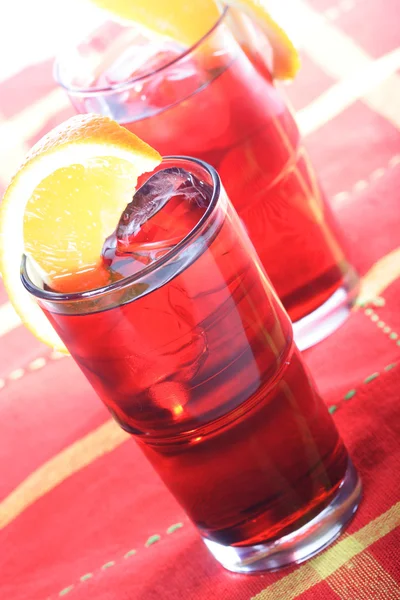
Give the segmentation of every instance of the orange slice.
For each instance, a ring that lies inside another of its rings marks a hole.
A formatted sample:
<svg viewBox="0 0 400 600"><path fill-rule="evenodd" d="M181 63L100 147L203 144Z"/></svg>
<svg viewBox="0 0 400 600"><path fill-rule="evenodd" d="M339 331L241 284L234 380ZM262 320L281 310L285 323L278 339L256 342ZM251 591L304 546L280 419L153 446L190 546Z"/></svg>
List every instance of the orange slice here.
<svg viewBox="0 0 400 600"><path fill-rule="evenodd" d="M58 349L63 349L63 344L34 300L24 288L20 280L20 263L23 252L29 256L36 266L42 277L53 289L61 291L65 289L64 281L72 276L75 282L81 282L81 288L94 283L93 273L99 273L101 286L101 253L104 241L116 228L121 214L132 198L139 176L154 169L161 162L161 156L136 136L107 117L88 114L73 117L50 132L33 147L7 189L0 207L0 270L11 302L24 323L39 339Z"/></svg>
<svg viewBox="0 0 400 600"><path fill-rule="evenodd" d="M220 16L224 5L228 5L234 7L250 16L264 31L271 45L273 52L273 75L278 79L288 80L294 77L300 66L300 61L298 53L289 37L273 18L268 10L268 0L227 0L223 2L216 0L148 0L143 1L137 0L91 0L95 5L111 14L120 20L127 22L134 22L158 34L166 35L188 46L193 45L211 29Z"/></svg>

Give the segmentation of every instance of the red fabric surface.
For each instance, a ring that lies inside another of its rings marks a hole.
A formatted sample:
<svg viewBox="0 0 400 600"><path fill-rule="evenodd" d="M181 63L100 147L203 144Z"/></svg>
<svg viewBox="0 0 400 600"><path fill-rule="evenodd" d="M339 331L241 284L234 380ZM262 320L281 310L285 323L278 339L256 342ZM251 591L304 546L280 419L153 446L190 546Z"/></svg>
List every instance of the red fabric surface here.
<svg viewBox="0 0 400 600"><path fill-rule="evenodd" d="M355 266L367 280L373 266L378 264L375 282L380 302L358 309L335 334L303 354L335 419L364 483L364 499L354 521L335 545L308 563L271 574L244 577L226 572L211 557L184 514L135 445L114 430L108 414L70 358L57 358L20 326L0 336L0 524L6 525L0 532L0 598L18 600L44 600L65 597L72 600L116 600L189 599L278 600L391 599L400 598L400 364L399 255L382 263L399 245L400 217L400 101L395 124L385 109L379 111L363 96L307 135L306 142L335 211L347 235ZM15 123L7 155L16 165L22 156L22 141L29 145L54 125L74 112L65 103L48 114L45 109L37 123L23 121L18 130L18 117L55 89L48 60L22 70L0 84L0 124ZM385 1L385 11L378 0L359 1L309 0L308 6L324 15L327 22L352 39L372 60L394 50L399 39L396 0ZM319 57L304 53L303 70L287 93L299 112L336 84L339 79L318 63ZM102 441L99 452L78 469L70 469L77 455L81 460L90 447L81 443L94 432ZM0 171L0 187L7 185L5 170ZM109 451L105 442L115 434L117 438ZM3 308L7 299L0 285L0 304ZM77 448L75 455L68 454L71 448Z"/></svg>

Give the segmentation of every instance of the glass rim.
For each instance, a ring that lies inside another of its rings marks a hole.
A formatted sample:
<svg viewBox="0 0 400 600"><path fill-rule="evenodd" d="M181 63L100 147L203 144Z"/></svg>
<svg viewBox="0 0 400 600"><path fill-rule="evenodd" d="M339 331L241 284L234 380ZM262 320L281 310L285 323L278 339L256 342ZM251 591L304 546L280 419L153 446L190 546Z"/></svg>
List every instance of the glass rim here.
<svg viewBox="0 0 400 600"><path fill-rule="evenodd" d="M20 279L25 289L34 297L54 303L77 302L83 300L91 300L123 289L142 280L163 266L189 246L192 241L208 222L213 213L219 201L221 189L221 181L216 169L204 161L193 157L174 155L169 156L165 156L160 164L161 167L164 161L186 161L194 163L204 169L211 177L213 189L210 202L205 212L196 224L185 237L159 259L148 265L143 269L134 274L114 282L101 287L79 292L56 292L38 287L31 279L28 273L27 258L25 252L22 256L20 270Z"/></svg>
<svg viewBox="0 0 400 600"><path fill-rule="evenodd" d="M53 76L56 82L70 94L76 96L91 96L103 93L108 94L114 92L124 91L125 89L129 89L133 85L167 69L187 56L203 44L206 39L216 30L224 19L229 10L229 6L225 5L220 16L210 29L198 40L172 60L161 66L139 76L130 78L125 81L107 86L83 88L84 87L76 87L66 84L62 79L60 73L62 62L58 56L53 63Z"/></svg>

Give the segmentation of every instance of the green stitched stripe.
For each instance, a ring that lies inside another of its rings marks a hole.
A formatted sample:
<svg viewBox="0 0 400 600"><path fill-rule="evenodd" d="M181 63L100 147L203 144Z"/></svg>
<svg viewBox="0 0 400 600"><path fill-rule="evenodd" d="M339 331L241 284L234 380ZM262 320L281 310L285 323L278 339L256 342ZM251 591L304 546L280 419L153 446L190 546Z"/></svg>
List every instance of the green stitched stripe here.
<svg viewBox="0 0 400 600"><path fill-rule="evenodd" d="M397 363L392 363L384 367L384 369L385 371L389 371L397 366Z"/></svg>
<svg viewBox="0 0 400 600"><path fill-rule="evenodd" d="M160 535L156 534L149 537L145 544L145 547L148 547L159 541L161 539Z"/></svg>
<svg viewBox="0 0 400 600"><path fill-rule="evenodd" d="M166 530L167 535L168 534L171 534L175 532L177 530L183 527L183 523L177 523L172 525Z"/></svg>
<svg viewBox="0 0 400 600"><path fill-rule="evenodd" d="M364 381L365 385L366 384L372 381L378 377L380 373L376 372L367 377Z"/></svg>
<svg viewBox="0 0 400 600"><path fill-rule="evenodd" d="M72 585L70 586L65 588L59 592L59 597L62 597L69 593L75 587Z"/></svg>

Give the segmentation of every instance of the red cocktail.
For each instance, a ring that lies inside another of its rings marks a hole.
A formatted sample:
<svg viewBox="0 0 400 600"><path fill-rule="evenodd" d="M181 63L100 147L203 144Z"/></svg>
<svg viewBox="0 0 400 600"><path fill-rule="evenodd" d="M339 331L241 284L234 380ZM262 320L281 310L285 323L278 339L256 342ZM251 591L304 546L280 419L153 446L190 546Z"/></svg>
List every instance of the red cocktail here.
<svg viewBox="0 0 400 600"><path fill-rule="evenodd" d="M158 172L148 179L126 210L114 235L105 241L103 256L109 279L105 287L78 293L58 294L33 284L25 271L22 281L38 301L73 357L119 424L133 435L166 484L198 528L204 540L218 560L229 569L242 572L271 568L304 560L331 542L350 519L359 501L360 483L330 415L315 389L293 341L290 321L276 296L241 223L220 186L218 175L212 168L199 161L179 158L164 160Z"/></svg>
<svg viewBox="0 0 400 600"><path fill-rule="evenodd" d="M228 27L230 10L226 10L220 21L198 45L188 50L174 43L149 40L133 31L130 38L127 29L107 26L77 51L82 54L82 64L96 63L96 73L78 70L79 61L73 61L72 73L68 73L68 63L58 65L58 80L67 88L74 106L81 112L97 112L111 116L165 155L173 153L201 158L217 168L227 191L246 228L264 266L295 326L295 338L301 348L308 347L333 331L348 316L348 307L355 298L357 277L346 256L340 233L319 185L292 115L272 80L261 53L254 53L254 47L266 41L253 29L252 50L238 43ZM122 38L117 53L113 47Z"/></svg>

